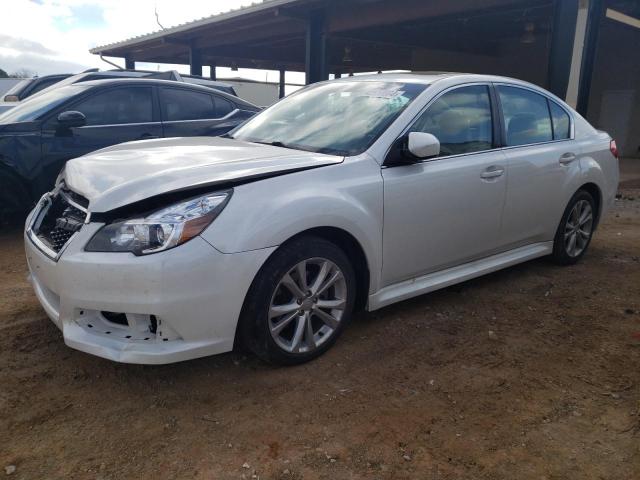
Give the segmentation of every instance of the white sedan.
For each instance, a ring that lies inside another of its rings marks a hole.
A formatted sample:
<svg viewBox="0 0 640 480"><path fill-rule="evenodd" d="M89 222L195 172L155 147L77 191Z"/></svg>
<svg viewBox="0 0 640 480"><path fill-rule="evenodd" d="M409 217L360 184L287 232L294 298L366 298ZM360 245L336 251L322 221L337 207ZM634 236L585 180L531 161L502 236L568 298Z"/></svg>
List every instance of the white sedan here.
<svg viewBox="0 0 640 480"><path fill-rule="evenodd" d="M270 107L223 138L174 138L124 143L69 161L52 192L45 195L28 217L25 232L26 254L36 295L50 318L62 330L67 346L120 362L156 364L174 362L228 351L241 344L268 362L298 364L322 354L334 343L351 319L354 308L372 310L534 258L550 255L559 264L573 264L585 254L597 224L614 201L618 180L616 143L605 133L597 131L560 99L534 85L509 78L461 74L381 74L320 83L301 90Z"/></svg>

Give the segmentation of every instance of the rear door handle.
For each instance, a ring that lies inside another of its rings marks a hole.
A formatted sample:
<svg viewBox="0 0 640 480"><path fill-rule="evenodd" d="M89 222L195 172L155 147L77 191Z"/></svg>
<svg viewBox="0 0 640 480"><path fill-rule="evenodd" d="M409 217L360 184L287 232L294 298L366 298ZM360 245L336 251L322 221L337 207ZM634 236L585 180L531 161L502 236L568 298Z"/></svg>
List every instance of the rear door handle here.
<svg viewBox="0 0 640 480"><path fill-rule="evenodd" d="M574 161L577 157L575 153L571 152L566 152L568 153L564 153L559 159L559 162L564 165L568 164Z"/></svg>
<svg viewBox="0 0 640 480"><path fill-rule="evenodd" d="M490 179L497 178L503 175L504 173L504 168L503 168L499 166L490 166L479 175L483 179Z"/></svg>

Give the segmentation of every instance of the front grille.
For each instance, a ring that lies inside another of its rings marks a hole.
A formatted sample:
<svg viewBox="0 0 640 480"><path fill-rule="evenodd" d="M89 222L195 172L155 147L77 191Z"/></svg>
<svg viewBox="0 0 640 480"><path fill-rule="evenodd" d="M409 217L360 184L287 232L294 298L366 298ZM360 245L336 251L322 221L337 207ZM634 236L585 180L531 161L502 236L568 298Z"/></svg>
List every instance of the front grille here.
<svg viewBox="0 0 640 480"><path fill-rule="evenodd" d="M67 190L60 190L55 196L50 199L49 205L44 207L44 211L40 215L39 221L33 225L32 230L38 239L54 252L58 253L75 233L80 229L86 218L87 212L83 209L85 204L88 205L88 201L79 195ZM70 204L74 202L77 206Z"/></svg>

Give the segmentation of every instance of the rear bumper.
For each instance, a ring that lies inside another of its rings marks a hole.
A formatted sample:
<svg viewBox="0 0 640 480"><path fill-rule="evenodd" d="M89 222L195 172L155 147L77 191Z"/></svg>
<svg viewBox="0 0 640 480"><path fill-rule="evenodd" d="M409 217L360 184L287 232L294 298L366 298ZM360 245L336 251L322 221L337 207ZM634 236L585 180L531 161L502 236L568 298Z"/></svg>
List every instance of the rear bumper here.
<svg viewBox="0 0 640 480"><path fill-rule="evenodd" d="M70 347L111 360L128 363L163 364L230 351L233 347L236 326L245 296L255 275L274 248L234 254L222 254L199 236L169 251L140 257L127 253L107 253L85 252L82 247L101 225L88 223L71 241L57 262L43 254L25 234L25 249L34 291L47 314L63 333L65 343ZM127 321L115 323L101 312L125 313Z"/></svg>

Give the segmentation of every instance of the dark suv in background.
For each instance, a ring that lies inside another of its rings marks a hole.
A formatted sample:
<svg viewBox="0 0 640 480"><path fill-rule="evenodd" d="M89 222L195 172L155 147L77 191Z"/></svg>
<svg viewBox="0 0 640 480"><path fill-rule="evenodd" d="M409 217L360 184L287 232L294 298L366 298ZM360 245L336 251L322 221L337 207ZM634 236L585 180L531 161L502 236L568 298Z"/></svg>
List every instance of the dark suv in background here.
<svg viewBox="0 0 640 480"><path fill-rule="evenodd" d="M231 85L221 82L198 76L181 74L175 70L158 72L139 70L115 70L100 71L96 69L69 76L52 85L45 90L41 90L41 94L52 89L67 85L94 80L98 80L120 78L139 78L168 80L205 86L211 88L236 96L236 92Z"/></svg>
<svg viewBox="0 0 640 480"><path fill-rule="evenodd" d="M224 134L255 114L260 108L239 98L214 89L182 82L147 79L113 79L87 81L59 87L32 97L0 115L0 216L9 219L26 212L41 195L52 188L56 177L67 160L78 157L95 150L123 142L164 137L193 136L216 136Z"/></svg>
<svg viewBox="0 0 640 480"><path fill-rule="evenodd" d="M71 74L57 74L55 75L48 75L40 77L28 78L22 80L16 84L9 90L5 94L3 97L3 102L19 102L38 92L43 90L73 75Z"/></svg>

